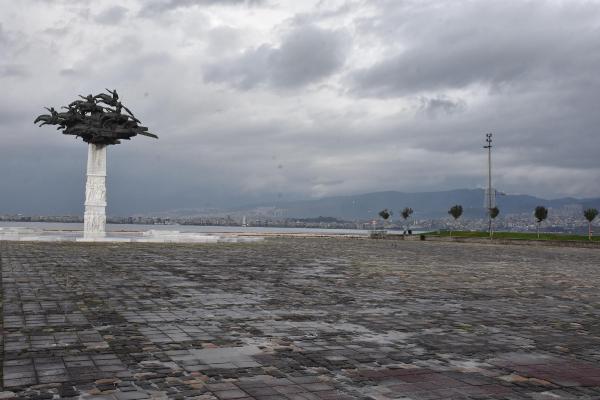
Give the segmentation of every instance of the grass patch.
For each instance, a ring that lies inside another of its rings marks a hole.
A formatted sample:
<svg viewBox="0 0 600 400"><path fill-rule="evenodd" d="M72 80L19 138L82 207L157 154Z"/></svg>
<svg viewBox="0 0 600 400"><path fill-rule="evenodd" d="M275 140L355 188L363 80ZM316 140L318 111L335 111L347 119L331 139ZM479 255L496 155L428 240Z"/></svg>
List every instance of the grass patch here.
<svg viewBox="0 0 600 400"><path fill-rule="evenodd" d="M588 236L586 235L565 234L557 233L540 233L539 240L579 241L589 241ZM534 240L538 240L537 234L532 232L494 232L493 238L498 239ZM473 238L489 238L489 233L481 231L452 231L452 237ZM450 237L450 231L444 230L426 233L425 236L431 236ZM591 241L600 242L600 236L593 236Z"/></svg>

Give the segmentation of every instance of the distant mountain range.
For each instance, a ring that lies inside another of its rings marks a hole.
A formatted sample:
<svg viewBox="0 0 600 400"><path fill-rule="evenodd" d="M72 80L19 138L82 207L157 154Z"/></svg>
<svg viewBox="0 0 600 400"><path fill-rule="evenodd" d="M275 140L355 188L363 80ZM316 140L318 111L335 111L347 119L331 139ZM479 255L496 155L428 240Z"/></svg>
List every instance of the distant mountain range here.
<svg viewBox="0 0 600 400"><path fill-rule="evenodd" d="M408 193L393 191L379 192L348 196L330 197L312 200L282 202L275 204L262 204L239 208L231 211L237 213L248 213L257 214L259 210L272 210L277 216L293 218L312 218L320 216L333 217L346 220L361 219L367 219L375 217L379 211L385 208L392 209L397 216L404 207L411 207L414 211L413 218L436 218L447 216L448 209L455 204L462 204L464 211L464 216L471 217L485 216L484 201L485 190L479 189L459 189L449 191L414 193ZM541 205L551 209L562 209L562 210L593 207L600 209L600 198L583 199L569 198L562 198L549 200L527 195L515 194L497 195L497 205L503 215L509 214L532 213L536 206Z"/></svg>
<svg viewBox="0 0 600 400"><path fill-rule="evenodd" d="M281 201L256 203L234 208L193 208L179 209L150 213L154 216L175 218L190 217L232 217L239 218L243 216L254 217L278 217L303 219L307 218L330 217L343 220L369 219L376 218L379 211L385 208L391 209L397 216L404 207L411 207L414 211L413 218L421 219L446 217L450 207L456 204L463 205L464 217L485 217L484 199L485 191L481 189L458 189L447 191L412 193L390 191L344 196L329 197L311 200ZM559 213L564 215L575 213L580 214L582 209L592 207L600 209L600 198L579 199L569 197L550 200L524 194L497 194L497 205L501 212L501 216L509 214L531 214L537 205L542 205L552 210L554 214Z"/></svg>

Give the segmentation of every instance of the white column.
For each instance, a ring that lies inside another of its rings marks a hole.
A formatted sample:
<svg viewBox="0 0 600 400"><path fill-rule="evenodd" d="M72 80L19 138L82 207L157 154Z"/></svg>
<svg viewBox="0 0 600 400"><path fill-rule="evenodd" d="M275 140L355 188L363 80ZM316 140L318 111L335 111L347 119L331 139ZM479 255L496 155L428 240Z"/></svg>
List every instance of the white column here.
<svg viewBox="0 0 600 400"><path fill-rule="evenodd" d="M107 146L89 143L88 148L87 173L84 222L84 240L92 240L105 237L106 233L105 229L106 223L106 157Z"/></svg>

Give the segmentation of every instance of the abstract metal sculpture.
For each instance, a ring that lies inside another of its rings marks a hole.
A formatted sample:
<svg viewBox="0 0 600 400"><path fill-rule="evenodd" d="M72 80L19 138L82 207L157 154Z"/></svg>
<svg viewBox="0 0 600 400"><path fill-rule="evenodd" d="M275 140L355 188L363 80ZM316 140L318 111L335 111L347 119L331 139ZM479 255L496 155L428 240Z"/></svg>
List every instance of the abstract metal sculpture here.
<svg viewBox="0 0 600 400"><path fill-rule="evenodd" d="M88 155L84 223L84 240L98 240L106 236L105 230L106 222L106 149L108 145L119 144L121 140L128 140L137 135L141 135L158 138L158 136L148 132L148 128L140 125L140 121L134 116L132 112L119 101L119 97L116 90L110 90L106 89L109 94L102 93L97 95L79 96L83 100L75 100L66 107L62 107L66 112L58 112L52 107L46 109L51 113L40 115L33 121L40 126L47 125L58 125L57 130L62 130L63 134L81 137L88 144Z"/></svg>

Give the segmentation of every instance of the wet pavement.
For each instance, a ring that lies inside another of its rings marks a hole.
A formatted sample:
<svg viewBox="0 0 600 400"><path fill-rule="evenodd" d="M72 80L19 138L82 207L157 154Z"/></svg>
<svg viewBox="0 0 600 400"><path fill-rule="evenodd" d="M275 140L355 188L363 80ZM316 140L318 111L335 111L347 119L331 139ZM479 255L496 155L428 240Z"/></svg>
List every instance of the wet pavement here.
<svg viewBox="0 0 600 400"><path fill-rule="evenodd" d="M137 244L30 243L0 242L0 263L2 271L2 383L0 398L191 399L319 400L332 399L600 399L600 250L588 249L343 239L279 238L256 243L183 245Z"/></svg>

